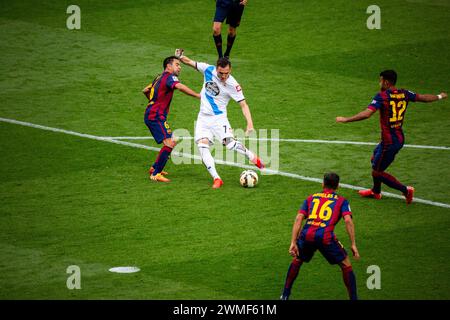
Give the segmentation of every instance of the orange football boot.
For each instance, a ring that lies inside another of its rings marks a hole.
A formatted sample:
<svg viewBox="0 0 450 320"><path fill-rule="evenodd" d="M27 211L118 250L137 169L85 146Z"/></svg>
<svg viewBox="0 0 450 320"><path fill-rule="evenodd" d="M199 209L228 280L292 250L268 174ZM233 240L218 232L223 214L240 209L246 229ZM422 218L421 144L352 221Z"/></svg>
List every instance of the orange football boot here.
<svg viewBox="0 0 450 320"><path fill-rule="evenodd" d="M150 179L157 182L170 182L170 180L166 178L160 173L155 175L150 175Z"/></svg>
<svg viewBox="0 0 450 320"><path fill-rule="evenodd" d="M406 199L406 203L410 205L413 200L413 197L415 190L412 186L407 186L407 193L408 194L404 195Z"/></svg>
<svg viewBox="0 0 450 320"><path fill-rule="evenodd" d="M377 200L381 199L382 197L381 193L377 193L379 194L373 192L372 189L367 189L365 190L359 190L358 192L360 196L364 197L368 197L373 198Z"/></svg>
<svg viewBox="0 0 450 320"><path fill-rule="evenodd" d="M221 187L223 184L223 183L222 179L218 178L214 179L214 180L212 188L215 189L217 189Z"/></svg>
<svg viewBox="0 0 450 320"><path fill-rule="evenodd" d="M257 156L255 154L255 157L252 162L261 170L265 168L265 166L261 159Z"/></svg>

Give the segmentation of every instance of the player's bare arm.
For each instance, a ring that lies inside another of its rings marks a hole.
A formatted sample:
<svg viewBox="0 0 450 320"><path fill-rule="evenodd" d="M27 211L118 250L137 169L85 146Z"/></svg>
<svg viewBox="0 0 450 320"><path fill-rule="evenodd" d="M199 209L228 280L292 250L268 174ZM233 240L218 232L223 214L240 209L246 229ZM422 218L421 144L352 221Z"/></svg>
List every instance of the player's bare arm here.
<svg viewBox="0 0 450 320"><path fill-rule="evenodd" d="M255 130L254 129L251 113L248 105L245 100L238 102L242 109L242 112L247 122L247 126L245 134L248 135Z"/></svg>
<svg viewBox="0 0 450 320"><path fill-rule="evenodd" d="M370 109L367 109L351 117L340 117L342 116L336 117L336 122L341 123L345 123L350 122L359 121L367 119L371 117L375 111Z"/></svg>
<svg viewBox="0 0 450 320"><path fill-rule="evenodd" d="M442 92L438 95L424 94L417 95L417 100L415 101L422 102L426 102L424 103L432 102L443 99L447 99L448 95L446 94L448 93Z"/></svg>
<svg viewBox="0 0 450 320"><path fill-rule="evenodd" d="M355 259L359 259L360 257L356 244L355 239L355 233L353 221L350 215L346 215L345 217L344 215L344 223L345 221L346 230L349 236L351 244L351 248L353 255Z"/></svg>
<svg viewBox="0 0 450 320"><path fill-rule="evenodd" d="M142 92L143 92L143 94L148 98L146 99L150 100L150 96L151 86L150 84L149 86L145 87Z"/></svg>
<svg viewBox="0 0 450 320"><path fill-rule="evenodd" d="M247 5L248 1L246 0L241 0L240 3L240 5L244 5L243 6Z"/></svg>
<svg viewBox="0 0 450 320"><path fill-rule="evenodd" d="M185 85L180 83L177 83L175 86L175 88L186 94L197 98L200 99L200 94L194 91Z"/></svg>
<svg viewBox="0 0 450 320"><path fill-rule="evenodd" d="M299 252L297 244L297 239L300 233L302 224L304 218L304 214L298 213L295 220L292 231L292 235L291 242L289 250L289 254L294 257L297 257L299 254Z"/></svg>

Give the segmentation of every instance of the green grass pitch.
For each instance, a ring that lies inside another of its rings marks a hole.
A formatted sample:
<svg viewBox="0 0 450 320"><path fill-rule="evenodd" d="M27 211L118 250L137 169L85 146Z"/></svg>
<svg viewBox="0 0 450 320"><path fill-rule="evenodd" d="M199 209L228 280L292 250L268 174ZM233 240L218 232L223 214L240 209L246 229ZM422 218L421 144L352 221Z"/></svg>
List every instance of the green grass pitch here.
<svg viewBox="0 0 450 320"><path fill-rule="evenodd" d="M288 252L292 222L305 196L320 190L320 184L277 175L260 175L260 183L255 189L243 189L238 182L242 168L221 165L217 168L225 183L221 190L211 190L211 179L202 164L168 164L173 183L158 184L148 181L147 172L157 153L151 151L0 122L0 299L278 299L290 259ZM364 109L378 89L378 72L393 67L399 74L398 85L425 94L450 90L450 6L448 0L378 0L381 11L381 30L367 30L367 8L373 1L249 0L232 53L233 73L243 87L257 129L278 129L282 138L377 142L379 138L378 115L365 122L339 125L333 121L337 115L351 115ZM146 102L141 90L162 68L162 59L181 46L192 59L214 63L216 56L211 29L215 2L200 0L156 1L141 0L75 1L81 9L81 30L66 29L68 1L0 1L0 117L99 136L145 136L149 134L142 120ZM417 203L407 206L403 200L386 197L379 201L363 200L352 190L342 188L338 191L351 201L361 259L353 262L360 299L450 299L450 209ZM374 146L279 142L280 171L319 178L328 170L340 173L342 183L370 187L370 157ZM388 171L406 183L415 186L418 198L449 204L450 151L404 148ZM450 107L448 100L429 104L410 104L404 126L407 144L450 146ZM330 266L319 254L303 266L292 293L292 299L347 299L339 268ZM173 129L186 128L192 135L199 102L176 91L168 120ZM67 267L74 264L81 268L81 290L66 289ZM180 77L184 83L198 91L202 86L202 76L185 66ZM369 290L366 284L370 264L381 268L381 290ZM238 104L229 104L229 120L236 129L246 125ZM135 265L142 270L134 274L115 274L108 272L110 266ZM339 238L348 249L348 239L342 221L335 230ZM152 140L134 142L156 147Z"/></svg>

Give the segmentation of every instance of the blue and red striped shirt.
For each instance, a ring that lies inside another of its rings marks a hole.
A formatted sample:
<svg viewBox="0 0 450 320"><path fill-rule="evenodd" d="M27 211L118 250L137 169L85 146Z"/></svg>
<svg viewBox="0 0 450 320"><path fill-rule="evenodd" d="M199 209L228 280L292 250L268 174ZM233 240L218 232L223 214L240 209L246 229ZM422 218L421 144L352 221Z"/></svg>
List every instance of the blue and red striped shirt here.
<svg viewBox="0 0 450 320"><path fill-rule="evenodd" d="M373 99L373 101L369 104L368 108L374 111L379 110L380 114L381 141L386 144L399 144L403 145L404 141L404 136L402 128L404 118L408 104L417 100L418 94L404 89L391 88L387 90L379 92Z"/></svg>
<svg viewBox="0 0 450 320"><path fill-rule="evenodd" d="M337 238L334 233L335 226L343 216L352 215L349 203L345 198L340 196L330 189L324 189L323 192L310 195L304 202L298 213L305 216L306 221L300 234L300 239L305 241L314 242L320 242L327 245Z"/></svg>
<svg viewBox="0 0 450 320"><path fill-rule="evenodd" d="M179 83L178 78L174 75L168 72L163 72L160 76L155 79L150 86L149 103L147 107L146 112L148 111L148 120L153 120L166 121L167 116L169 112L170 105L173 95L175 89L175 85Z"/></svg>

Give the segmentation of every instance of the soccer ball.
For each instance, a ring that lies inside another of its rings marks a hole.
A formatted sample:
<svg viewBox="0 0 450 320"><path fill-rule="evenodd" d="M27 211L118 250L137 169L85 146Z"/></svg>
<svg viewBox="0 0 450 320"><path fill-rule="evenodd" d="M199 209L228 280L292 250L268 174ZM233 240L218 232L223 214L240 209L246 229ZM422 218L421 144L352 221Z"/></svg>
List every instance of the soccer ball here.
<svg viewBox="0 0 450 320"><path fill-rule="evenodd" d="M252 188L256 186L258 182L258 177L257 173L252 170L245 170L241 173L240 178L240 185L246 188Z"/></svg>

